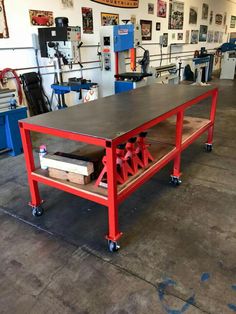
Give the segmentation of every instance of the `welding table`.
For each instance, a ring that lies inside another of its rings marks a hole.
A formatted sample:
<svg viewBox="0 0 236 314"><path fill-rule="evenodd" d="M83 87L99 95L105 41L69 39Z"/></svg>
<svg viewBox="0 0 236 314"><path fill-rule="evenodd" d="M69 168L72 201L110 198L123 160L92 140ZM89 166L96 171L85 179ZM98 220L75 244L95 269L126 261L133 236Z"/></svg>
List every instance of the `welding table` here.
<svg viewBox="0 0 236 314"><path fill-rule="evenodd" d="M209 86L205 87L181 85L174 86L154 84L131 91L99 99L86 104L71 107L62 111L51 112L19 121L27 169L29 185L31 196L31 205L35 213L42 214L41 201L37 183L42 183L103 205L108 207L108 232L107 236L109 249L115 251L118 247L117 242L122 235L118 225L118 205L168 163L173 160L174 164L172 178L179 184L181 174L180 169L181 153L204 132L208 132L206 147L210 152L212 146L214 125L218 93L218 89ZM30 132L32 131L47 134L62 138L99 146L105 148L107 160L107 174L108 188L96 187L95 181L83 186L49 177L47 170L35 169ZM136 175L132 176L122 185L117 185L116 174L116 149L117 145L125 142L143 131L148 131L149 140L152 144L151 148L155 161L150 163L145 169L140 169ZM185 110L192 106L198 106L199 102L208 98L211 102L211 107L208 119L196 118L185 116Z"/></svg>

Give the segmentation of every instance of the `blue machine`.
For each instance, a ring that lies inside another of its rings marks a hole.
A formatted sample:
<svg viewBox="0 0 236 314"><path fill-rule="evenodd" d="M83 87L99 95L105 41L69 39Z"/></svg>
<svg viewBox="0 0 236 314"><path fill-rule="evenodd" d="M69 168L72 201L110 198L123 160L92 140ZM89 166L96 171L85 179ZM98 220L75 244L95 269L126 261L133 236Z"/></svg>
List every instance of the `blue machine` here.
<svg viewBox="0 0 236 314"><path fill-rule="evenodd" d="M135 48L134 31L134 26L133 24L130 24L126 25L117 25L113 26L114 46L114 52L122 52L131 49L131 48Z"/></svg>
<svg viewBox="0 0 236 314"><path fill-rule="evenodd" d="M236 46L235 41L234 39L234 43L232 39L232 42L228 43L226 43L222 44L220 48L219 49L221 52L222 50L222 53L230 51L232 51L236 50Z"/></svg>
<svg viewBox="0 0 236 314"><path fill-rule="evenodd" d="M0 153L7 152L12 156L16 156L22 153L22 145L19 128L18 123L18 121L27 117L27 108L25 107L19 107L21 108L11 109L1 109L0 112Z"/></svg>
<svg viewBox="0 0 236 314"><path fill-rule="evenodd" d="M142 44L141 27L140 25L126 24L124 25L120 25L104 26L100 28L101 59L102 81L102 88L103 86L102 95L103 97L126 91L134 89L147 83L142 79L150 74L136 72L136 50ZM131 72L127 72L126 65L128 56L131 61L130 68ZM114 78L116 79L114 84Z"/></svg>
<svg viewBox="0 0 236 314"><path fill-rule="evenodd" d="M97 83L85 82L87 83L70 84L70 83L52 84L51 87L54 91L56 95L57 94L63 95L72 91L76 92L80 92L82 89L89 90L92 88L90 87L97 85Z"/></svg>

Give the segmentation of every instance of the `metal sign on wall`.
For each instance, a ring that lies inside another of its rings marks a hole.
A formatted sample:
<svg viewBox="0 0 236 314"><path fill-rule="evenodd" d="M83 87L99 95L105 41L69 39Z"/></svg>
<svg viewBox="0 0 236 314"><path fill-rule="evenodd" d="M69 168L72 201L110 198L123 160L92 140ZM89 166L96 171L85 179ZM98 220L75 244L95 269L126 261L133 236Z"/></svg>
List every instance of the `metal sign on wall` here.
<svg viewBox="0 0 236 314"><path fill-rule="evenodd" d="M113 7L130 8L130 9L134 8L138 8L139 4L139 0L91 0L91 1L106 5L113 6Z"/></svg>

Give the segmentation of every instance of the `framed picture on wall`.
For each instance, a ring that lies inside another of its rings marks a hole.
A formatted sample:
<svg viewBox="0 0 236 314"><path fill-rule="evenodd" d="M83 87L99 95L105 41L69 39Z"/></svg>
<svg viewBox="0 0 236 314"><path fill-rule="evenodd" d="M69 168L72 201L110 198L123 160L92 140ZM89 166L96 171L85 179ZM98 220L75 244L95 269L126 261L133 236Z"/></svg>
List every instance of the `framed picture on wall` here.
<svg viewBox="0 0 236 314"><path fill-rule="evenodd" d="M213 11L210 11L210 17L209 24L212 25L213 21Z"/></svg>
<svg viewBox="0 0 236 314"><path fill-rule="evenodd" d="M226 25L227 17L227 12L224 13L223 23L224 27Z"/></svg>
<svg viewBox="0 0 236 314"><path fill-rule="evenodd" d="M81 9L82 11L83 33L89 34L93 34L93 13L92 8L82 7Z"/></svg>
<svg viewBox="0 0 236 314"><path fill-rule="evenodd" d="M156 24L156 31L160 31L161 29L161 24L162 23L158 22Z"/></svg>
<svg viewBox="0 0 236 314"><path fill-rule="evenodd" d="M218 25L222 25L223 19L223 15L221 14L216 14L215 17L215 23Z"/></svg>
<svg viewBox="0 0 236 314"><path fill-rule="evenodd" d="M214 40L214 33L211 29L209 32L208 30L207 41L208 43L212 43Z"/></svg>
<svg viewBox="0 0 236 314"><path fill-rule="evenodd" d="M126 8L130 9L134 9L139 7L139 0L90 0L97 3L114 7Z"/></svg>
<svg viewBox="0 0 236 314"><path fill-rule="evenodd" d="M154 4L152 3L148 3L148 14L154 14Z"/></svg>
<svg viewBox="0 0 236 314"><path fill-rule="evenodd" d="M119 23L119 14L110 13L106 13L102 12L101 15L101 25L103 26L114 25L118 25Z"/></svg>
<svg viewBox="0 0 236 314"><path fill-rule="evenodd" d="M200 25L199 40L199 42L206 42L207 38L208 26L206 25Z"/></svg>
<svg viewBox="0 0 236 314"><path fill-rule="evenodd" d="M72 0L61 0L61 1L63 8L73 8L74 6L74 1Z"/></svg>
<svg viewBox="0 0 236 314"><path fill-rule="evenodd" d="M199 35L199 31L197 30L191 30L191 44L197 44L198 42Z"/></svg>
<svg viewBox="0 0 236 314"><path fill-rule="evenodd" d="M178 33L177 36L177 40L180 41L181 40L182 42L183 38L183 33Z"/></svg>
<svg viewBox="0 0 236 314"><path fill-rule="evenodd" d="M189 44L190 36L190 30L186 30L185 39L185 43L188 44Z"/></svg>
<svg viewBox="0 0 236 314"><path fill-rule="evenodd" d="M223 41L223 32L219 32L219 43L222 43Z"/></svg>
<svg viewBox="0 0 236 314"><path fill-rule="evenodd" d="M9 38L9 35L7 23L6 15L4 3L4 0L0 0L0 38Z"/></svg>
<svg viewBox="0 0 236 314"><path fill-rule="evenodd" d="M152 38L152 21L148 20L140 20L141 30L142 36L142 40L151 40Z"/></svg>
<svg viewBox="0 0 236 314"><path fill-rule="evenodd" d="M184 2L182 2L174 0L170 0L169 7L169 29L183 29L184 15Z"/></svg>
<svg viewBox="0 0 236 314"><path fill-rule="evenodd" d="M190 7L189 16L189 24L197 24L198 12L198 8L196 7Z"/></svg>
<svg viewBox="0 0 236 314"><path fill-rule="evenodd" d="M52 11L33 10L32 10L29 10L29 14L31 25L36 26L52 26L54 22L53 13Z"/></svg>
<svg viewBox="0 0 236 314"><path fill-rule="evenodd" d="M202 19L203 19L207 20L208 18L209 5L205 3L203 3L202 8Z"/></svg>
<svg viewBox="0 0 236 314"><path fill-rule="evenodd" d="M235 28L236 22L236 16L231 16L230 27L231 28Z"/></svg>
<svg viewBox="0 0 236 314"><path fill-rule="evenodd" d="M215 31L214 34L214 43L218 43L219 42L219 38L220 32L219 31Z"/></svg>
<svg viewBox="0 0 236 314"><path fill-rule="evenodd" d="M157 16L159 17L166 18L167 6L167 2L162 0L157 0Z"/></svg>

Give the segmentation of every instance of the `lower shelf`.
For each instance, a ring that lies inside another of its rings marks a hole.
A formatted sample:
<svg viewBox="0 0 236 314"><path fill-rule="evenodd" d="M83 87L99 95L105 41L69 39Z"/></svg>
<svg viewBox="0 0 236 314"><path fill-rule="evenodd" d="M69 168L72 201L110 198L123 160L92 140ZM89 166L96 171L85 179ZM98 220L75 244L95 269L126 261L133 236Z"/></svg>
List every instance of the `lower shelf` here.
<svg viewBox="0 0 236 314"><path fill-rule="evenodd" d="M117 186L118 196L124 195L126 190L132 190L132 186L138 186L140 179L148 174L153 173L163 166L176 156L177 151L175 147L175 141L176 121L175 117L171 117L152 128L148 130L147 142L151 144L149 149L155 161L150 163L147 167L138 171L134 176L130 176L124 184ZM106 203L108 194L106 188L95 186L95 180L86 185L81 185L70 182L52 178L49 175L47 170L38 169L34 171L34 179L40 182L54 186L58 183L60 183L60 189L67 191L71 188L80 195L80 192L83 197L93 200L96 198L102 204ZM185 117L183 129L182 142L183 147L188 145L188 143L193 136L200 131L199 136L209 125L211 120L191 117ZM46 181L42 179L46 177Z"/></svg>
<svg viewBox="0 0 236 314"><path fill-rule="evenodd" d="M150 151L155 160L155 162L151 162L145 169L140 169L136 175L132 176L130 176L128 180L122 185L118 185L118 192L124 189L124 187L128 184L132 183L133 180L135 180L143 174L141 173L147 172L149 168L156 164L165 156L169 153L174 150L174 146L165 143L161 143L151 140L150 141ZM85 192L86 193L104 197L107 197L107 189L102 187L96 187L95 185L95 181L93 181L85 185L81 185L70 182L63 180L56 179L49 177L49 175L48 170L37 169L33 172L39 177L46 178L55 183L59 182L65 186L70 187L76 188L79 191Z"/></svg>

